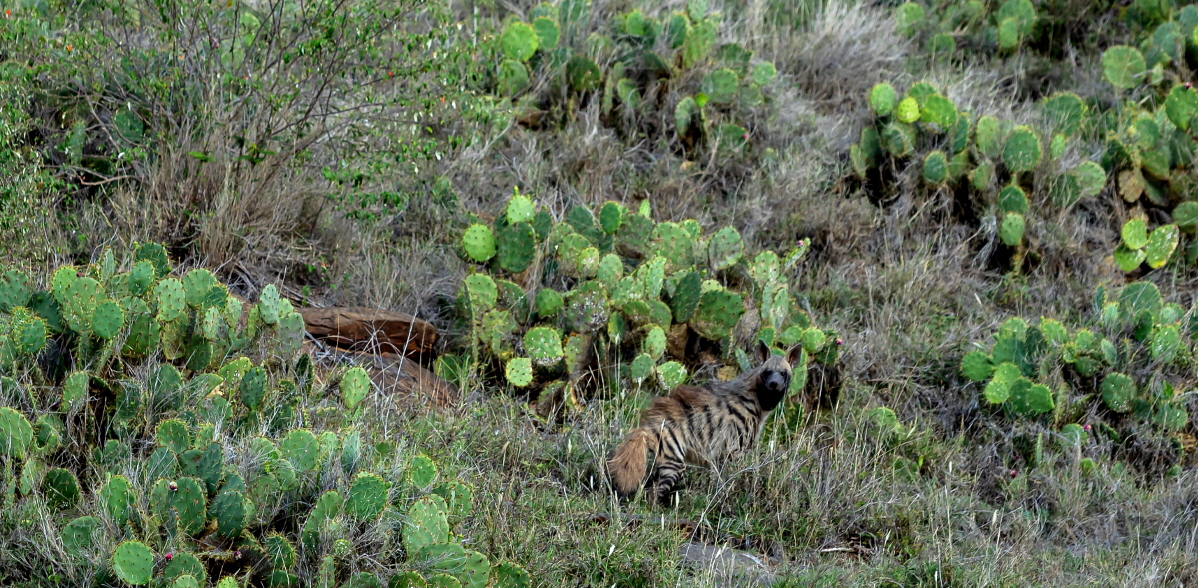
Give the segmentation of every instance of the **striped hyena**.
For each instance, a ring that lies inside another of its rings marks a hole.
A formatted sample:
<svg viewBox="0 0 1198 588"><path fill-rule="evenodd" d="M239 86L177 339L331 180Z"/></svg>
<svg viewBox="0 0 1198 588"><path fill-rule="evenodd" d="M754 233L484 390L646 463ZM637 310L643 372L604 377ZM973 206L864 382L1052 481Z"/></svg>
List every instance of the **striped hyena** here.
<svg viewBox="0 0 1198 588"><path fill-rule="evenodd" d="M675 388L668 397L655 397L642 415L640 425L626 436L607 465L617 491L623 496L634 494L646 476L648 451L654 454L656 474L649 493L651 499L661 499L667 496L681 478L686 462L701 465L719 461L754 446L766 415L782 401L789 389L793 363L799 360L801 348L797 346L790 349L785 357L773 356L768 346L759 341L756 351L759 367L731 381L714 383L704 387L685 385Z"/></svg>

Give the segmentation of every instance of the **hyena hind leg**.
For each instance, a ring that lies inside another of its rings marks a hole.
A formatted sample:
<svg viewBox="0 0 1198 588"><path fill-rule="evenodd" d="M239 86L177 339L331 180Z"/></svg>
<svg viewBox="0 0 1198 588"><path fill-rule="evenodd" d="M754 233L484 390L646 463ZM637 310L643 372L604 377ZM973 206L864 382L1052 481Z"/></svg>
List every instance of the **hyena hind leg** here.
<svg viewBox="0 0 1198 588"><path fill-rule="evenodd" d="M664 456L657 469L653 483L651 487L650 498L656 503L666 505L682 478L686 464L682 459Z"/></svg>

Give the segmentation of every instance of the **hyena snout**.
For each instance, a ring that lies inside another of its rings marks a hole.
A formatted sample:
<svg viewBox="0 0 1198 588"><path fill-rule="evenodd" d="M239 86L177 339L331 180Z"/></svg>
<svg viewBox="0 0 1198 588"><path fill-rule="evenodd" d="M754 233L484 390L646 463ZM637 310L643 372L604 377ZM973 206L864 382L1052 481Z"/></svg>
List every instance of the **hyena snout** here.
<svg viewBox="0 0 1198 588"><path fill-rule="evenodd" d="M783 373L779 372L772 372L765 376L764 381L766 389L772 392L782 392L788 385L787 379Z"/></svg>

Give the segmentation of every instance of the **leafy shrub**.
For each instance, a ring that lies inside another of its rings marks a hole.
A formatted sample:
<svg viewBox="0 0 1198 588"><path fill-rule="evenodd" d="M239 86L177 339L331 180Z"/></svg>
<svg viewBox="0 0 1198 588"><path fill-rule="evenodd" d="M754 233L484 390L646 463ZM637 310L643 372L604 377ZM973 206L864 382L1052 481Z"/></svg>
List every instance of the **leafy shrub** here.
<svg viewBox="0 0 1198 588"><path fill-rule="evenodd" d="M462 125L488 117L460 88L468 67L465 49L453 37L445 4L435 1L328 3L316 5L288 0L261 2L132 2L93 1L78 7L52 2L19 4L0 23L0 56L7 58L0 74L19 94L26 132L10 148L48 166L45 173L65 183L64 212L73 213L81 203L132 192L136 197L170 204L148 207L147 222L169 226L171 240L196 241L204 257L218 263L238 252L240 240L228 236L272 216L283 225L253 228L286 233L288 223L303 224L304 195L326 198L352 216L369 219L385 210L401 209L429 178L420 172L471 134L445 132L443 114L460 108ZM132 231L139 235L161 229L153 225Z"/></svg>
<svg viewBox="0 0 1198 588"><path fill-rule="evenodd" d="M536 210L530 198L517 192L508 202L506 212L489 225L478 222L463 231L462 255L474 264L474 273L465 279L458 297L459 308L477 355L500 363L509 384L572 396L583 375L599 368L609 375L607 381L657 382L666 390L684 382L696 360L693 348L735 354L743 369L749 366L740 344L750 337L776 346L804 345L804 361L795 368L792 391L805 385L808 358L827 364L837 359L839 341L834 332L818 329L793 299L787 274L807 249L803 243L783 257L769 250L750 256L738 232L729 226L704 236L696 220L654 223L646 200L637 212L611 201L594 213L578 205L570 209L563 221L555 221L547 210Z"/></svg>
<svg viewBox="0 0 1198 588"><path fill-rule="evenodd" d="M44 564L75 583L225 586L232 575L260 585L287 586L306 584L382 586L379 574L407 585L427 579L435 585L528 586L527 572L510 562L492 566L486 557L463 546L450 529L471 512L472 486L438 474L434 463L423 455L397 456L391 443L376 443L353 425L371 383L362 368L350 368L339 380L341 402L326 399L325 390L314 390L311 357L297 353L305 331L302 319L269 285L248 312L204 269L174 278L163 247L146 243L118 262L109 250L91 267L63 267L50 276L45 290L21 271L5 270L0 289L0 459L4 460L4 510L42 508L50 510L66 558ZM355 568L350 555L369 552L373 568Z"/></svg>

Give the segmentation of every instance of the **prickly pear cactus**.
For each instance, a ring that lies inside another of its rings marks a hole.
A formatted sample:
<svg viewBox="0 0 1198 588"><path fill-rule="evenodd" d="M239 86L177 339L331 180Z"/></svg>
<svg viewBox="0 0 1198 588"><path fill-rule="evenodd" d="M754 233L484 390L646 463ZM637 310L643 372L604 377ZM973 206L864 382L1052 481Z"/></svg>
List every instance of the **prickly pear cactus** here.
<svg viewBox="0 0 1198 588"><path fill-rule="evenodd" d="M347 371L342 378L340 385L340 390L342 395L342 399L347 409L352 410L357 407L370 391L371 384L369 376L363 368L359 367L354 367Z"/></svg>
<svg viewBox="0 0 1198 588"><path fill-rule="evenodd" d="M212 501L209 509L210 513L216 520L218 533L227 538L237 538L245 528L247 521L247 510L246 500L241 491L237 490L225 490L218 494Z"/></svg>
<svg viewBox="0 0 1198 588"><path fill-rule="evenodd" d="M121 580L135 586L148 584L152 576L154 564L154 558L153 554L146 545L136 541L127 541L120 544L113 554L112 559L113 570Z"/></svg>
<svg viewBox="0 0 1198 588"><path fill-rule="evenodd" d="M403 528L403 544L410 560L422 549L432 545L445 543L448 539L449 527L446 516L439 503L427 497L415 501L408 511Z"/></svg>
<svg viewBox="0 0 1198 588"><path fill-rule="evenodd" d="M36 291L38 279L3 267L0 272L0 370L15 364L23 381L0 377L5 399L32 399L34 370L48 358L35 358L53 333L76 343L65 348L59 385L37 381L38 418L34 424L14 406L0 406L0 460L12 466L5 501L9 507L62 510L59 532L64 556L87 576L127 585L206 586L210 576L224 586L240 585L230 566L254 565L253 582L276 586L299 586L302 574L324 570L329 579L349 579L351 584L378 586L377 575L353 570L354 554L378 550L353 528L365 523L378 532L370 541L402 546L405 505L419 502L435 511L432 540L462 550L462 566L439 572L454 582L481 587L491 568L484 555L467 554L449 530L471 512L472 487L438 473L433 461L413 454L404 483L368 471L392 471L397 447L347 425L357 416L333 410L311 388L312 360L293 360L288 351L302 332L302 319L272 286L264 289L248 315L211 272L197 269L175 278L164 248L141 244L130 256L106 250L92 267L61 267L48 277L48 291ZM488 279L474 290L476 302L509 315L511 326L534 317L534 303L514 281ZM545 229L535 239L542 240L553 224L527 200L512 205L511 219ZM389 577L412 568L405 549L376 554L373 565ZM353 389L359 369L342 380L344 397L360 407L361 393ZM519 346L525 331L513 326L507 346ZM299 416L315 430L287 428ZM588 240L602 234L596 225ZM109 407L95 415L92 406Z"/></svg>
<svg viewBox="0 0 1198 588"><path fill-rule="evenodd" d="M389 486L383 478L375 474L367 473L360 473L354 479L350 487L345 506L346 513L357 520L369 520L378 517L382 512L387 503Z"/></svg>

